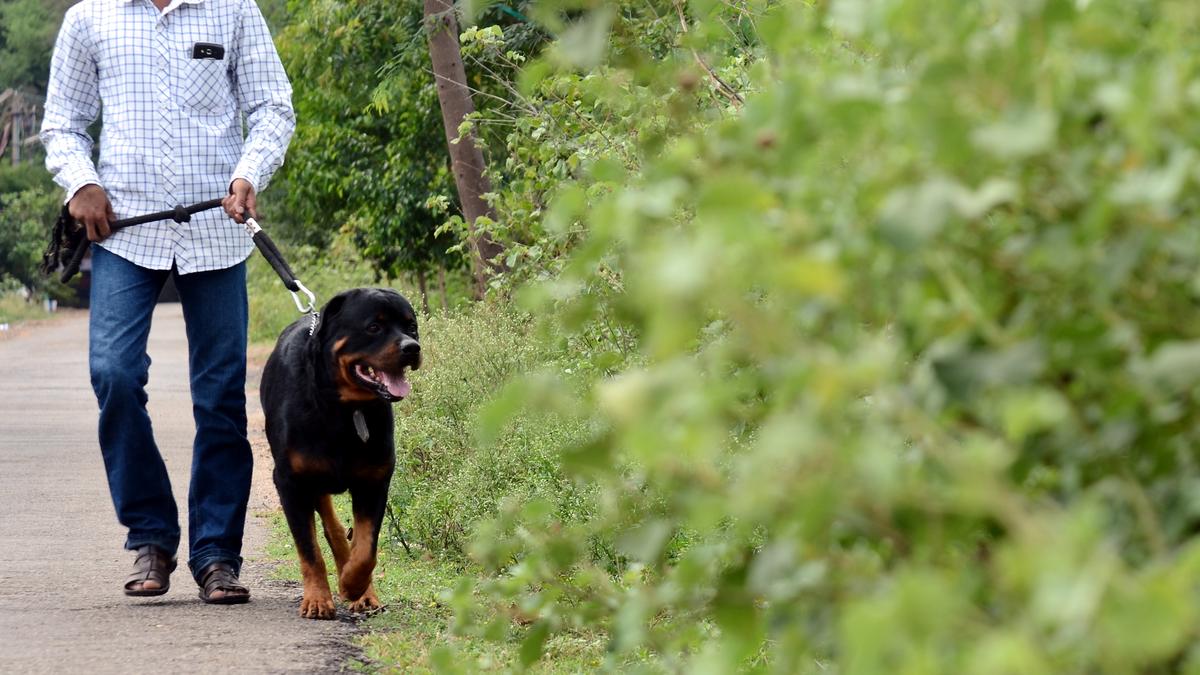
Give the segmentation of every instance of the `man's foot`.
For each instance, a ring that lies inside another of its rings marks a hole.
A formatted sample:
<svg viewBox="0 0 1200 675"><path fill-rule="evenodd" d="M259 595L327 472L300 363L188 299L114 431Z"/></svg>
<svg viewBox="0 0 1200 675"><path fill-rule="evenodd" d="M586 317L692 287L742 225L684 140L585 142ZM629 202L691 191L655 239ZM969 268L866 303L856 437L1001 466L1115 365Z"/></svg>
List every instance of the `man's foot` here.
<svg viewBox="0 0 1200 675"><path fill-rule="evenodd" d="M247 587L240 583L232 565L226 562L217 561L207 566L198 575L200 587L199 597L206 603L215 604L235 604L247 602L251 596Z"/></svg>
<svg viewBox="0 0 1200 675"><path fill-rule="evenodd" d="M127 579L124 585L124 593L129 596L141 597L164 595L169 589L169 577L176 567L176 559L154 545L146 545L136 549L137 555L135 559L133 571Z"/></svg>

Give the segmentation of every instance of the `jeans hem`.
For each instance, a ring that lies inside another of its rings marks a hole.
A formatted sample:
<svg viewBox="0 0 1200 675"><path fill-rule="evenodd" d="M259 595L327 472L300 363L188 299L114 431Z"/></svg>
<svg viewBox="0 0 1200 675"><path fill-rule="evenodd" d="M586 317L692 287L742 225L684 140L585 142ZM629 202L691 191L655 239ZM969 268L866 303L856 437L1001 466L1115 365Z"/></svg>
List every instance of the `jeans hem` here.
<svg viewBox="0 0 1200 675"><path fill-rule="evenodd" d="M201 581L198 577L199 572L215 562L228 562L234 569L234 574L240 576L241 567L243 559L240 555L231 552L219 550L212 550L196 556L192 556L188 563L188 567L197 583Z"/></svg>
<svg viewBox="0 0 1200 675"><path fill-rule="evenodd" d="M174 558L177 552L179 544L179 539L177 535L175 538L169 536L145 535L135 536L131 535L127 538L124 549L132 551L147 545L152 545L168 553Z"/></svg>

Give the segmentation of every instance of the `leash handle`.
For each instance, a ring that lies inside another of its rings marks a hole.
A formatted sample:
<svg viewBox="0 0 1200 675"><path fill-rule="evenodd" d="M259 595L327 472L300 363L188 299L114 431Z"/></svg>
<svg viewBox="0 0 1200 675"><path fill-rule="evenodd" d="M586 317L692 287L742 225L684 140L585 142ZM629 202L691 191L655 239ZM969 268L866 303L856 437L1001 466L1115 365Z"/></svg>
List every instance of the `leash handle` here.
<svg viewBox="0 0 1200 675"><path fill-rule="evenodd" d="M185 207L180 204L171 210L158 212L130 218L114 221L110 225L110 230L114 232L127 227L165 220L173 220L178 223L190 222L191 215L221 207L224 199L214 199Z"/></svg>
<svg viewBox="0 0 1200 675"><path fill-rule="evenodd" d="M55 260L60 249L71 254L69 258L57 258L61 263L60 281L65 284L78 273L82 262L90 247L91 242L87 239L82 226L74 223L65 204L53 237L57 238L61 236L72 241L56 245L53 241L43 258L43 273L50 274L57 265ZM198 213L221 207L224 199L214 199L185 207L179 204L173 209L115 221L108 224L112 233L124 228L169 219L179 223L190 222L191 216ZM61 231L57 229L62 222L69 223L62 228L74 226L74 231Z"/></svg>

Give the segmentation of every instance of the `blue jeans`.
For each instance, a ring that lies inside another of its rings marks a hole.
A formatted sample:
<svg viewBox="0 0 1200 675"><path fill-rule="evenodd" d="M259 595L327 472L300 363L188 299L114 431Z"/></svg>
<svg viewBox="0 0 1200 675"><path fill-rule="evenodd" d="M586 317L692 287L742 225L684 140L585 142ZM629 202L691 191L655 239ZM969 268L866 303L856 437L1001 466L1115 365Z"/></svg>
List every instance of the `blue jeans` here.
<svg viewBox="0 0 1200 675"><path fill-rule="evenodd" d="M245 262L224 270L188 274L143 268L94 245L92 275L89 344L91 382L99 403L99 439L112 498L120 523L129 529L125 548L132 550L150 543L174 555L181 539L178 513L164 461L153 438L145 388L150 362L146 349L154 306L168 276L173 274L184 314L189 351L190 383L196 429L189 494L189 566L194 576L211 562L226 561L240 571L240 553L252 473L252 455L247 436L245 383L248 321Z"/></svg>

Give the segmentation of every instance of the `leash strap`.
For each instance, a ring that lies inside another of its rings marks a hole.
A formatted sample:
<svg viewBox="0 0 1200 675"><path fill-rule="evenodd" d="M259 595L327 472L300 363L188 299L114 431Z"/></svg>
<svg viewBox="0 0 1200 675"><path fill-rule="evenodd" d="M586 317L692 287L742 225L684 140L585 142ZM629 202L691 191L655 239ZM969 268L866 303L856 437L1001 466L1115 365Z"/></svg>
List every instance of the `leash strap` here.
<svg viewBox="0 0 1200 675"><path fill-rule="evenodd" d="M315 305L315 295L300 282L271 238L258 224L254 218L247 218L245 222L245 230L251 237L256 246L283 282L285 286L291 293L298 310L302 313L309 313L313 318L310 334L314 333L318 314ZM306 301L301 300L299 293L306 295Z"/></svg>

